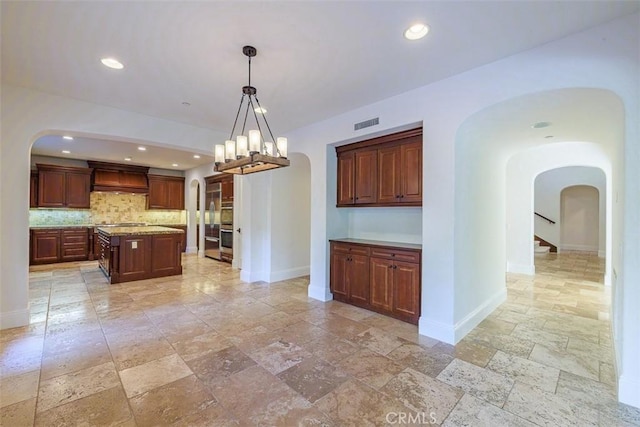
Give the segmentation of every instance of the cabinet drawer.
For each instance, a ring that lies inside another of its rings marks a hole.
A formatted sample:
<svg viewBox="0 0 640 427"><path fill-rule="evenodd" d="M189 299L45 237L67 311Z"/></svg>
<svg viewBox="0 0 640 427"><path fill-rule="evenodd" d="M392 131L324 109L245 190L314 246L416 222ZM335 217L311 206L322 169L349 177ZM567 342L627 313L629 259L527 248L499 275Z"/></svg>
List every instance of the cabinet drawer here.
<svg viewBox="0 0 640 427"><path fill-rule="evenodd" d="M88 235L85 233L70 233L62 232L62 244L75 244L84 245L88 244Z"/></svg>
<svg viewBox="0 0 640 427"><path fill-rule="evenodd" d="M356 245L352 245L341 243L333 243L332 249L336 253L343 253L355 255L363 255L368 256L370 252L369 246L367 247Z"/></svg>
<svg viewBox="0 0 640 427"><path fill-rule="evenodd" d="M371 249L371 257L387 258L399 261L419 263L420 261L420 253L418 252L401 250L390 248L378 248L376 247Z"/></svg>

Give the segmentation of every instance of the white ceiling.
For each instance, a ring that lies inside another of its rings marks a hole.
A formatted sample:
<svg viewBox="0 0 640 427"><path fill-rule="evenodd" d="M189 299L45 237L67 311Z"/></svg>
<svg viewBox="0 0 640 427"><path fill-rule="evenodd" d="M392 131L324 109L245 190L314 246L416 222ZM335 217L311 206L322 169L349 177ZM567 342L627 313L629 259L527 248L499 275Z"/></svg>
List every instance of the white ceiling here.
<svg viewBox="0 0 640 427"><path fill-rule="evenodd" d="M252 80L276 137L292 130L456 74L639 10L639 1L235 1L180 1L148 2L137 1L36 2L1 1L2 82L229 133L247 77L247 61L241 51L243 45L252 44L259 50L252 64ZM82 144L84 158L119 161L124 157L125 145L85 139ZM193 153L180 154L166 146L167 150L146 165L165 168L175 162L193 168ZM418 20L427 23L432 30L426 38L411 43L402 37L403 30ZM60 138L49 138L37 142L32 152L45 155L60 151ZM99 61L104 56L115 56L126 65L121 72L105 68ZM212 162L203 155L200 164Z"/></svg>

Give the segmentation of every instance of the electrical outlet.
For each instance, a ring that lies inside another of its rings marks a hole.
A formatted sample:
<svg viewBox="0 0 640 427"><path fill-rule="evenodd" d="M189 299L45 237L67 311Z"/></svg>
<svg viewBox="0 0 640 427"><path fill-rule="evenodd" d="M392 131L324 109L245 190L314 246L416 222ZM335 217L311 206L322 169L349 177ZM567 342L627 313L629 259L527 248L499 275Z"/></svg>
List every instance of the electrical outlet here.
<svg viewBox="0 0 640 427"><path fill-rule="evenodd" d="M133 249L137 249L137 241L132 241L131 244L131 248Z"/></svg>

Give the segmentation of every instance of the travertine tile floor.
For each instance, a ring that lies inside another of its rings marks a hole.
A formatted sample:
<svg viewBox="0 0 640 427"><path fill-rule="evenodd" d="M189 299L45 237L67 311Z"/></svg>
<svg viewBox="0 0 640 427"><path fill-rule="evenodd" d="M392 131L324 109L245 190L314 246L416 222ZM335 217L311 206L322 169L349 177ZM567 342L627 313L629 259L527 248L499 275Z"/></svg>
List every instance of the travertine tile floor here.
<svg viewBox="0 0 640 427"><path fill-rule="evenodd" d="M539 273L535 277L508 275L508 300L455 347L417 335L417 327L337 302L323 303L306 298L308 278L270 284L240 282L239 272L222 263L185 255L183 276L108 286L94 262L32 268L30 275L32 325L0 332L1 424L6 426L109 425L137 426L310 425L342 426L428 424L480 426L587 426L640 425L640 410L616 403L609 319L609 292L602 284L603 261L594 256L573 253L543 255L536 260Z"/></svg>

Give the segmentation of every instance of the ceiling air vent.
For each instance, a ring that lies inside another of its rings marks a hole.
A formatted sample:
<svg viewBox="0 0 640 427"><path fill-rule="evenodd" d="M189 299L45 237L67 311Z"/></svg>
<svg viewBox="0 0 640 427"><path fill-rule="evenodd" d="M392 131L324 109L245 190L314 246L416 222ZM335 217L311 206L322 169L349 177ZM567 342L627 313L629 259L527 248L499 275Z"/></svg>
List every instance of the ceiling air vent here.
<svg viewBox="0 0 640 427"><path fill-rule="evenodd" d="M371 119L361 122L354 124L354 131L369 127L374 126L379 124L379 118L377 117L372 119Z"/></svg>

